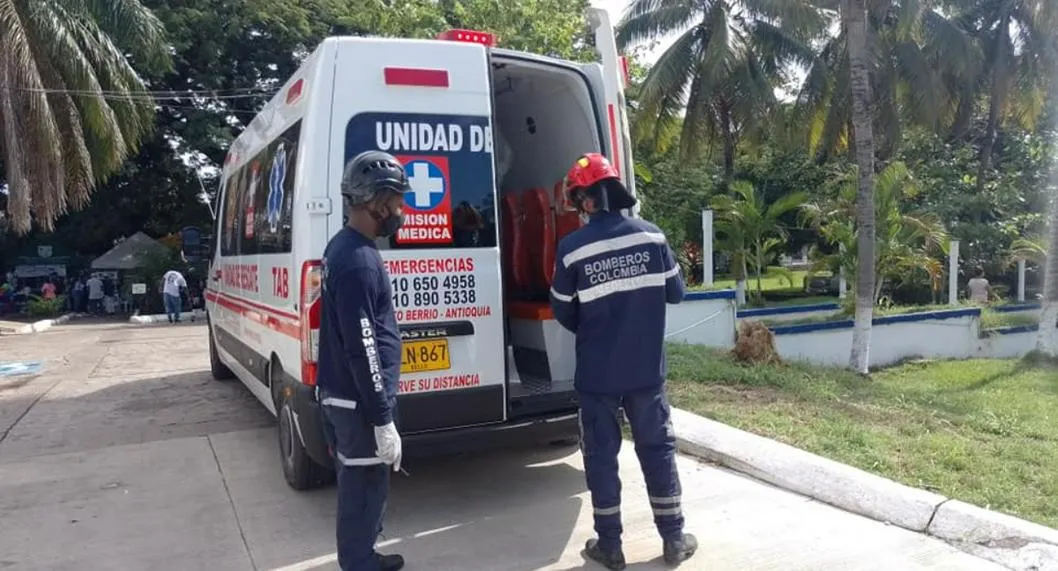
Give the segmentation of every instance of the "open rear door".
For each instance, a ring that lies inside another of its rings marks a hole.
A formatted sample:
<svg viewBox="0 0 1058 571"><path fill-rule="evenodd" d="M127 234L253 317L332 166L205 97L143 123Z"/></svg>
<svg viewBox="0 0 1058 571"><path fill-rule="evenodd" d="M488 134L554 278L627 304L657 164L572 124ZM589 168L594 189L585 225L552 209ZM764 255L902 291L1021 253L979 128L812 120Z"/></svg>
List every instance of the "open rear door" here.
<svg viewBox="0 0 1058 571"><path fill-rule="evenodd" d="M606 11L598 8L589 8L587 12L587 20L593 32L595 47L601 58L601 65L597 63L583 66L585 72L592 82L599 110L602 115L599 119L607 128L606 154L620 174L623 182L632 194L636 194L633 162L624 91L627 74L626 60L620 56L616 44L613 26ZM638 216L639 208L638 203L630 214Z"/></svg>
<svg viewBox="0 0 1058 571"><path fill-rule="evenodd" d="M492 98L486 47L477 42L344 38L335 40L334 82L329 170L331 193L339 204L338 188L345 162L364 150L388 151L405 165L412 187L404 206L405 222L394 237L377 241L390 276L393 304L404 342L399 393L400 428L405 434L503 422L507 417L505 350L492 141ZM341 213L332 213L329 228L332 234L343 226Z"/></svg>

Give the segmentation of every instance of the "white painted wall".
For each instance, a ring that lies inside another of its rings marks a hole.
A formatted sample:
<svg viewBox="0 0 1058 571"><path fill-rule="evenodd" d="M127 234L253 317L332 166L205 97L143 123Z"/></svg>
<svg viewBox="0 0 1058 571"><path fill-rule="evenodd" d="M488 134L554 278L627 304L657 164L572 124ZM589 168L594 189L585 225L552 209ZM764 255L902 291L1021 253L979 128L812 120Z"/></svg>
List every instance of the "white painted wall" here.
<svg viewBox="0 0 1058 571"><path fill-rule="evenodd" d="M984 337L977 340L977 345L975 349L976 357L985 358L1019 358L1023 356L1034 348L1037 333L1036 329L1019 327L1012 329L1013 333L1002 330L998 330L986 333Z"/></svg>
<svg viewBox="0 0 1058 571"><path fill-rule="evenodd" d="M729 348L734 347L736 314L735 294L733 290L708 292L689 292L681 304L667 305L666 320L666 341L681 342L712 347Z"/></svg>
<svg viewBox="0 0 1058 571"><path fill-rule="evenodd" d="M871 367L891 365L905 359L916 357L965 359L976 355L978 342L979 318L973 309L948 311L877 318L873 326L870 359ZM852 339L852 321L843 321L816 325L784 326L775 328L777 350L784 359L805 361L821 365L844 367L848 362Z"/></svg>

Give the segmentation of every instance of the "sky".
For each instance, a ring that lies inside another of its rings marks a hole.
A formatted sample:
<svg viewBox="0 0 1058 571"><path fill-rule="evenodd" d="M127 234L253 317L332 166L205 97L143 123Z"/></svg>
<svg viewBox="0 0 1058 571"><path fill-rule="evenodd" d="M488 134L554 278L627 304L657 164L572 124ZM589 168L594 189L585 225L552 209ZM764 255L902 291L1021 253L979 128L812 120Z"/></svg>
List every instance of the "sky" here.
<svg viewBox="0 0 1058 571"><path fill-rule="evenodd" d="M594 7L606 9L610 16L611 23L615 28L632 0L591 0L590 4ZM653 64L657 59L672 43L678 35L677 34L659 41L647 54L645 58L647 63Z"/></svg>

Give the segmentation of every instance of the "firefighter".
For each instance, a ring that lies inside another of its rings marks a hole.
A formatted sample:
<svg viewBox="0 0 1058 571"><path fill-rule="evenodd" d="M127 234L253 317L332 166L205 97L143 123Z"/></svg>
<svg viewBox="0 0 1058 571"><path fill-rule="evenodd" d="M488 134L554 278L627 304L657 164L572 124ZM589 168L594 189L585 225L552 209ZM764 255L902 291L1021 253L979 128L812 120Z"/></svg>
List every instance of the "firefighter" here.
<svg viewBox="0 0 1058 571"><path fill-rule="evenodd" d="M681 487L675 461L675 441L664 384L666 373L664 342L666 303L680 303L685 287L673 254L663 233L652 223L624 216L620 210L632 208L637 202L621 182L616 170L604 156L591 152L578 158L566 177L566 198L588 221L585 226L562 239L558 245L550 298L555 318L576 336L576 365L574 382L580 405L581 449L594 512L594 526L598 537L588 540L583 555L613 570L626 568L621 541L622 527L620 511L621 485L618 470L618 455L622 442L621 409L630 423L636 451L645 479L656 526L662 538L664 560L672 566L693 556L698 546L695 536L685 532L681 504Z"/></svg>
<svg viewBox="0 0 1058 571"><path fill-rule="evenodd" d="M348 218L347 224L330 240L323 255L322 306L319 345L317 395L323 414L325 435L334 457L337 474L337 512L336 535L339 567L344 571L397 571L405 565L400 555L381 555L373 549L381 530L389 489L389 469L400 470L402 451L395 406L399 378L401 342L395 315L388 275L374 240L393 235L402 224L404 194L411 189L404 168L392 155L370 150L353 158L345 167L340 189Z"/></svg>

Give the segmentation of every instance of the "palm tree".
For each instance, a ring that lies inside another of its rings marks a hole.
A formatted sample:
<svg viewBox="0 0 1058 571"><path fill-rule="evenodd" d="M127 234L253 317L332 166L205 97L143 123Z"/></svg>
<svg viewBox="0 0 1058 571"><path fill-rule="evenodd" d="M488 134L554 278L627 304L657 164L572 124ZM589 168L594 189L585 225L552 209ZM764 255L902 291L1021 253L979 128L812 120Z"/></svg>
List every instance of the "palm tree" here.
<svg viewBox="0 0 1058 571"><path fill-rule="evenodd" d="M71 207L80 208L87 204L92 188L117 170L153 126L154 103L126 54L148 66L165 66L169 62L161 22L136 0L0 0L0 149L9 195L7 209L11 230L28 233L34 220L45 230L52 230L55 219Z"/></svg>
<svg viewBox="0 0 1058 571"><path fill-rule="evenodd" d="M945 268L936 255L945 252L949 237L942 223L933 215L925 213L906 212L904 202L920 193L920 187L904 163L894 161L875 177L873 194L876 214L875 237L876 253L874 266L875 284L871 303L878 303L885 285L903 285L924 271L933 285L940 282ZM848 175L838 180L838 195L831 201L805 204L801 210L801 222L816 230L827 243L838 248L838 252L828 255L816 255L816 269L828 269L835 273L842 270L849 276L857 266L859 260L856 245L858 237L855 220L858 208L858 179Z"/></svg>
<svg viewBox="0 0 1058 571"><path fill-rule="evenodd" d="M730 246L737 280L745 279L747 262L753 266L756 276L756 301L763 300L762 278L768 265L775 257L788 236L780 219L787 213L798 209L807 200L804 193L796 192L785 195L769 205L751 183L744 181L736 181L731 184L731 195L720 195L713 198L712 207L717 214L717 226Z"/></svg>
<svg viewBox="0 0 1058 571"><path fill-rule="evenodd" d="M1049 244L1047 252L1044 276L1044 289L1037 341L1037 349L1046 355L1058 358L1058 333L1056 333L1056 323L1058 323L1058 255L1054 255L1058 250L1058 194L1051 196L1051 209L1049 223ZM1058 165L1052 168L1058 174Z"/></svg>
<svg viewBox="0 0 1058 571"><path fill-rule="evenodd" d="M855 154L858 167L858 187L856 195L856 223L858 267L856 285L856 299L853 336L850 357L850 368L864 375L869 373L869 352L874 303L875 277L875 204L873 193L874 161L874 145L872 119L872 97L869 70L865 0L842 0L841 10L843 30L846 40L848 56L849 86L852 102L852 112L851 119L855 141Z"/></svg>
<svg viewBox="0 0 1058 571"><path fill-rule="evenodd" d="M1054 66L1058 59L1053 42L1054 32L1058 25L1058 4L1052 0L949 0L955 9L961 11L960 22L978 40L984 63L974 78L988 98L988 113L984 137L980 147L980 159L977 183L978 192L983 190L992 162L997 132L1005 120L1011 119L1030 130L1042 114L1046 99L1046 82L1052 78Z"/></svg>
<svg viewBox="0 0 1058 571"><path fill-rule="evenodd" d="M621 48L679 33L679 38L663 53L645 78L639 98L635 134L640 141L658 142L681 121L680 112L686 110L679 137L681 155L685 159L696 156L707 142L719 140L723 150L725 181L733 175L736 150L740 136L764 126L766 114L775 103L774 89L785 79L786 64L793 62L808 63L815 55L808 41L825 31L826 17L808 0L633 0L618 27L617 42Z"/></svg>
<svg viewBox="0 0 1058 571"><path fill-rule="evenodd" d="M909 123L924 126L936 132L948 131L959 113L970 110L977 94L973 83L981 67L981 54L968 30L930 6L933 2L918 0L865 0L864 4L866 33L865 46L873 101L872 130L877 135L876 150L882 159L892 156L902 139L902 127ZM797 123L822 162L832 155L852 148L852 103L849 78L849 49L847 32L843 27L825 43L810 64L798 98L799 119Z"/></svg>

